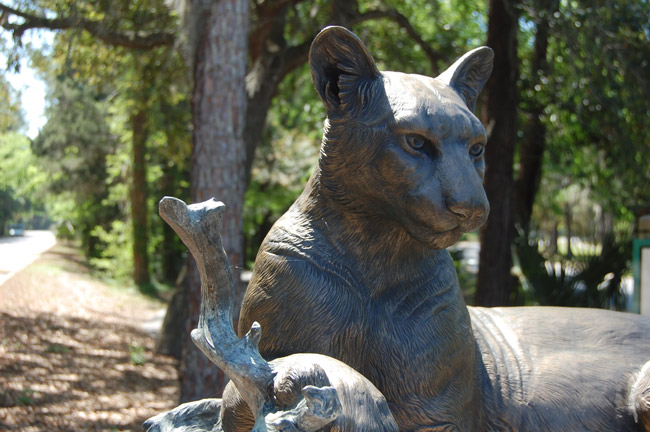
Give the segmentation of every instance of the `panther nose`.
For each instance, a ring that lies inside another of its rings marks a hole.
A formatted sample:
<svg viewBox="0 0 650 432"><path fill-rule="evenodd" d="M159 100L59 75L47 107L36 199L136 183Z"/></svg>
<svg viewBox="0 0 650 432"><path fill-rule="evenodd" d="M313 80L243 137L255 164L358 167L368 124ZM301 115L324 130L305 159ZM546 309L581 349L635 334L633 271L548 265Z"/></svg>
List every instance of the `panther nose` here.
<svg viewBox="0 0 650 432"><path fill-rule="evenodd" d="M449 208L451 212L455 214L461 221L463 221L469 218L470 211L467 207L457 206L450 206Z"/></svg>
<svg viewBox="0 0 650 432"><path fill-rule="evenodd" d="M460 221L464 221L469 219L473 219L482 217L484 213L482 206L478 205L468 202L448 202L448 208L452 213L458 217Z"/></svg>
<svg viewBox="0 0 650 432"><path fill-rule="evenodd" d="M455 215L462 221L469 219L472 212L472 210L468 207L466 206L452 205L448 207L451 212Z"/></svg>

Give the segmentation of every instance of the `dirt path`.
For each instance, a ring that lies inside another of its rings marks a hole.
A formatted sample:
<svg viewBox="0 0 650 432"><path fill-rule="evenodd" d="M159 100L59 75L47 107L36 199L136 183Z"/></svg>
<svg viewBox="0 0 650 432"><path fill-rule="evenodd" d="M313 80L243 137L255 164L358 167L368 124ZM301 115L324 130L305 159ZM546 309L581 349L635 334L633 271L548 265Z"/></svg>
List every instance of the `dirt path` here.
<svg viewBox="0 0 650 432"><path fill-rule="evenodd" d="M127 293L92 279L75 250L58 244L28 267L0 286L0 431L139 431L144 419L175 406L178 399L178 386L174 359L152 355L154 339L142 330L141 324L154 317L163 305L134 293Z"/></svg>

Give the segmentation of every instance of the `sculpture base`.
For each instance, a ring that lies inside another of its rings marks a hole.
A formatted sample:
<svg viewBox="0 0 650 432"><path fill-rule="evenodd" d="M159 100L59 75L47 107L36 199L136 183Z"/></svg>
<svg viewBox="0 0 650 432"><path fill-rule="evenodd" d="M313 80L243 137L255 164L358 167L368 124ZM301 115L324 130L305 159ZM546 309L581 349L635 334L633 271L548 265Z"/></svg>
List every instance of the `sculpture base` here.
<svg viewBox="0 0 650 432"><path fill-rule="evenodd" d="M181 405L171 410L153 417L145 421L142 428L147 432L222 432L221 421L221 399L204 399L197 401L189 402Z"/></svg>

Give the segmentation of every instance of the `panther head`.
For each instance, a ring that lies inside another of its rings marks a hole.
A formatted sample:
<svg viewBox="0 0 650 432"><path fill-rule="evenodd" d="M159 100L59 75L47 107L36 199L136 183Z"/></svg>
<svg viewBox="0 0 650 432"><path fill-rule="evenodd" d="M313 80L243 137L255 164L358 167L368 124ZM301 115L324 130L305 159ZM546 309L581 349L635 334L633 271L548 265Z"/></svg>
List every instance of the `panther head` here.
<svg viewBox="0 0 650 432"><path fill-rule="evenodd" d="M352 215L377 218L400 227L413 238L430 248L441 249L454 244L463 233L477 229L487 220L489 205L482 184L485 170L484 153L487 136L484 128L473 112L477 97L492 70L493 51L482 46L467 53L436 78L395 72L379 72L371 55L358 37L343 27L327 27L315 38L310 51L310 64L315 87L328 111L319 163L321 191Z"/></svg>

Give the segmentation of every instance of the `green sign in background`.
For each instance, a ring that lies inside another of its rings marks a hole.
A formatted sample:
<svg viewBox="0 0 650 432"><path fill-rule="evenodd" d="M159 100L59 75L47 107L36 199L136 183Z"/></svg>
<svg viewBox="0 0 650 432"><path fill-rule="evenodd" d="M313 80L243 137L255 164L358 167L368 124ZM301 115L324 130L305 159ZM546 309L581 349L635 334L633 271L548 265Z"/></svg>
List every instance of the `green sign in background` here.
<svg viewBox="0 0 650 432"><path fill-rule="evenodd" d="M646 248L650 248L650 238L646 239L634 239L633 244L633 263L634 285L634 290L632 306L632 311L636 313L640 313L641 297L641 262L642 250ZM650 282L644 281L646 284Z"/></svg>

